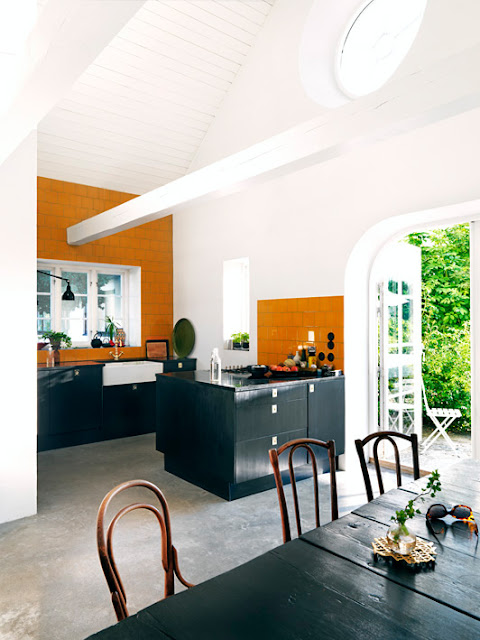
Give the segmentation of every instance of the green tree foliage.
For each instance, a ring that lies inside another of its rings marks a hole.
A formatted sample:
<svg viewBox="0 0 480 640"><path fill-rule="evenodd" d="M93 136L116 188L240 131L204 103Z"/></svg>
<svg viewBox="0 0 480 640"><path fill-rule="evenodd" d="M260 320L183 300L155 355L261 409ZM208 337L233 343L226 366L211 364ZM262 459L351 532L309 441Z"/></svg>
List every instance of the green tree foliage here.
<svg viewBox="0 0 480 640"><path fill-rule="evenodd" d="M458 408L462 413L462 418L456 420L451 427L455 430L470 431L471 422L470 369L470 269L469 246L469 224L465 224L429 232L414 233L407 236L406 241L422 248L422 337L425 350L425 357L423 365L423 375L428 402L433 407Z"/></svg>

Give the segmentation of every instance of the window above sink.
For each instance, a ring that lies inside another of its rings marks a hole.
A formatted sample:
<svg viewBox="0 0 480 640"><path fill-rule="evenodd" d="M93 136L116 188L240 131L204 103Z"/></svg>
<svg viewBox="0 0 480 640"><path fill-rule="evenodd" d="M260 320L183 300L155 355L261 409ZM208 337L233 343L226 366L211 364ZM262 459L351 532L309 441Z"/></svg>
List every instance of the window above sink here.
<svg viewBox="0 0 480 640"><path fill-rule="evenodd" d="M91 340L97 332L106 337L105 324L106 317L113 318L116 324L125 331L127 343L131 346L140 345L140 268L126 266L57 261L38 261L36 268L46 273L37 273L37 332L39 341L44 331L56 331L63 332L70 336L74 347L90 347ZM65 289L65 282L45 274L50 274L69 279L75 300L63 300L62 295Z"/></svg>

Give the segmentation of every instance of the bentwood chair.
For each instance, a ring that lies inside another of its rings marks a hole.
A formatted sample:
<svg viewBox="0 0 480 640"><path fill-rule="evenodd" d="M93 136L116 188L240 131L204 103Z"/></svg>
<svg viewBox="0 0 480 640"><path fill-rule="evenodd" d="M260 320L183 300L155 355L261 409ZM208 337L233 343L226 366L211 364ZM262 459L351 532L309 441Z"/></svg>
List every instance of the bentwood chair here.
<svg viewBox="0 0 480 640"><path fill-rule="evenodd" d="M272 449L268 452L273 470L279 502L284 543L292 539L287 505L280 466L279 457L283 453L288 450L288 467L292 491L298 537L302 534L299 503L293 458L295 451L302 449L307 452L312 465L315 515L316 527L320 526L317 458L314 451L314 447L319 447L327 450L328 454L330 479L331 515L332 521L338 519L338 508L335 463L335 445L334 441L325 442L310 438L291 440L277 449Z"/></svg>
<svg viewBox="0 0 480 640"><path fill-rule="evenodd" d="M355 440L355 443L363 475L368 501L373 500L373 491L364 451L364 447L373 440L373 457L378 485L380 494L385 493L378 453L379 444L384 440L390 442L393 447L395 459L395 467L397 483L397 487L401 486L402 482L400 458L399 450L395 439L401 439L409 441L411 444L413 464L413 474L415 480L420 478L419 460L418 451L418 439L416 434L407 435L396 431L379 431L368 435L363 440L359 439Z"/></svg>
<svg viewBox="0 0 480 640"><path fill-rule="evenodd" d="M164 591L164 598L174 594L174 579L176 575L180 582L187 587L194 586L185 580L179 570L177 552L172 543L172 539L169 510L166 499L160 489L152 483L144 480L132 480L121 484L112 489L104 498L99 509L97 519L97 545L101 564L111 595L112 603L117 617L119 621L129 616L125 590L114 558L112 541L115 528L119 520L128 513L140 509L144 509L154 514L158 522L161 535L161 560L165 574ZM157 499L151 502L158 501L159 505L140 502L133 503L120 509L111 520L106 531L106 538L104 525L106 510L112 499L124 491L136 487L142 487L152 492Z"/></svg>

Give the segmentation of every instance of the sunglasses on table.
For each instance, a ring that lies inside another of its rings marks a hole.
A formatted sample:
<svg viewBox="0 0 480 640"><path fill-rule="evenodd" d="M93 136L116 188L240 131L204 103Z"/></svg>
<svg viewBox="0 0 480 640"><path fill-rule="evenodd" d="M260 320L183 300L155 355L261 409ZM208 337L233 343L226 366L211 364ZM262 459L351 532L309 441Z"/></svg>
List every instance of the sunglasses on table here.
<svg viewBox="0 0 480 640"><path fill-rule="evenodd" d="M450 509L447 509L445 505L441 504L433 504L428 509L426 515L427 520L431 522L435 520L442 519L447 516L450 515L458 521L465 523L474 530L478 537L478 527L475 521L471 507L464 505L456 505Z"/></svg>

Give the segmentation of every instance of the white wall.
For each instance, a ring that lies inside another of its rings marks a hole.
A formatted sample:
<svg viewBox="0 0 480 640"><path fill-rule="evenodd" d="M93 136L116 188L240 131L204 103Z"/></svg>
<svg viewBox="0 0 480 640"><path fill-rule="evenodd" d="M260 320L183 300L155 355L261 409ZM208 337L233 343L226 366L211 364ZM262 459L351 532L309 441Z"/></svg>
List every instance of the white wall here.
<svg viewBox="0 0 480 640"><path fill-rule="evenodd" d="M476 110L413 133L404 135L323 165L310 168L202 206L193 206L184 212L174 215L174 283L175 319L185 316L193 321L197 334L195 354L199 359L199 368L206 368L211 348L222 344L222 260L245 256L250 257L251 293L251 354L221 353L224 364L237 364L233 357L252 362L256 360L256 301L260 299L333 295L343 295L346 264L354 246L368 229L385 218L450 203L472 200L480 196L480 186L476 169L480 135L480 111Z"/></svg>
<svg viewBox="0 0 480 640"><path fill-rule="evenodd" d="M32 132L11 156L0 167L0 285L1 297L0 332L2 339L2 364L0 378L0 523L36 513L36 432L36 303L36 132Z"/></svg>

